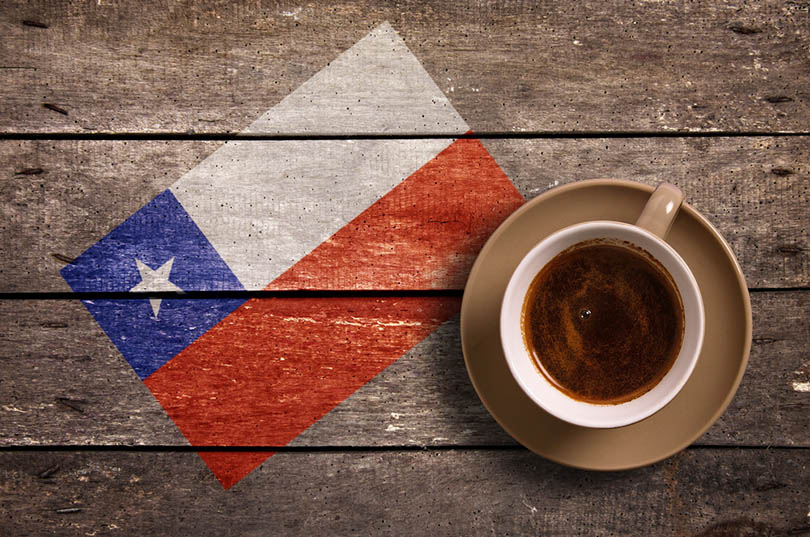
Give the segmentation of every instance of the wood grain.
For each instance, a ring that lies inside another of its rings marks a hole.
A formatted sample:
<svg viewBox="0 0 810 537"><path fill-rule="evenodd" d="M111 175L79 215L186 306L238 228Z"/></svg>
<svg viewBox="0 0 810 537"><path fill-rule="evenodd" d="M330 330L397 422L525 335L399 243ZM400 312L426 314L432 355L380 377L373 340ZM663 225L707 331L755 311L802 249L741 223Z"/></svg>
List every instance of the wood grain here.
<svg viewBox="0 0 810 537"><path fill-rule="evenodd" d="M186 441L79 301L8 300L0 302L0 315L6 320L0 344L0 446L60 445L186 445ZM442 326L294 440L293 446L464 446L515 445L482 407L469 381L461 354L457 319ZM810 382L810 370L806 350L810 329L803 319L810 305L810 291L753 293L754 341L748 369L731 406L716 424L697 442L701 445L744 446L810 446L807 424L809 393L795 390L794 383ZM239 443L254 446L248 439Z"/></svg>
<svg viewBox="0 0 810 537"><path fill-rule="evenodd" d="M647 2L640 8L632 3L587 1L570 4L521 2L447 1L423 5L344 0L334 5L257 0L247 4L222 1L145 2L15 2L5 4L0 20L4 40L0 55L0 131L21 133L156 132L227 132L240 131L385 20L392 25L471 128L477 132L688 131L806 131L809 108L807 49L810 39L806 5L803 1L741 3L731 0L701 3ZM345 125L324 124L309 134L343 132ZM444 126L426 123L422 133L442 132Z"/></svg>
<svg viewBox="0 0 810 537"><path fill-rule="evenodd" d="M258 136L337 136L335 143L355 144L354 136L443 135L471 129L477 133L542 134L544 138L486 139L485 146L527 200L559 184L598 176L675 182L728 239L743 267L750 287L786 290L753 293L754 341L748 371L730 408L694 447L651 467L620 473L593 473L564 468L524 451L490 418L471 387L462 362L457 319L447 322L226 492L85 308L75 300L0 300L0 535L161 535L413 534L686 535L701 537L810 534L807 417L810 380L805 315L810 301L808 255L808 137L750 136L756 134L808 133L810 8L805 1L625 2L534 3L472 0L424 5L345 0L337 4L301 4L287 0L143 2L11 1L0 13L0 293L68 291L57 271L222 145L215 135L246 131ZM367 68L330 77L329 87L387 88L358 94L307 89L287 108L278 104L387 20L413 54L410 70L388 69L383 46L362 61ZM461 289L472 254L444 273L410 274L411 266L385 266L404 278L375 280L366 289ZM266 453L208 452L209 460L262 460ZM341 278L308 277L324 290L357 288ZM353 263L368 267L378 260L371 246L354 253ZM674 138L643 137L677 130L706 136ZM102 133L121 141L70 139ZM605 138L559 138L570 133L610 135ZM294 140L306 156L314 141ZM273 108L276 120L253 123Z"/></svg>
<svg viewBox="0 0 810 537"><path fill-rule="evenodd" d="M557 185L595 177L618 177L654 184L667 179L686 191L688 201L710 219L728 240L739 259L750 287L802 287L810 285L810 244L807 207L810 203L810 151L807 137L765 137L678 138L484 140L485 147L527 200ZM41 141L0 141L0 173L5 179L0 185L0 230L4 238L0 245L0 292L70 291L58 272L68 260L76 257L216 149L219 142L117 141ZM461 288L473 256L469 256L450 273L438 274L429 286L436 288ZM337 278L332 283L320 281L323 288L356 288L358 282ZM415 281L425 288L424 278L413 275L399 288L408 288ZM415 265L390 267L390 271L408 275ZM390 256L379 253L386 264Z"/></svg>
<svg viewBox="0 0 810 537"><path fill-rule="evenodd" d="M317 534L432 535L670 535L703 537L803 535L809 531L806 502L810 489L805 470L810 462L810 450L742 450L690 449L667 461L642 469L623 472L589 472L562 467L522 450L307 453L279 453L228 492L222 490L194 453L114 453L0 452L3 515L0 524L8 537L27 535L142 534L156 535L222 535L223 529L239 535L287 535Z"/></svg>

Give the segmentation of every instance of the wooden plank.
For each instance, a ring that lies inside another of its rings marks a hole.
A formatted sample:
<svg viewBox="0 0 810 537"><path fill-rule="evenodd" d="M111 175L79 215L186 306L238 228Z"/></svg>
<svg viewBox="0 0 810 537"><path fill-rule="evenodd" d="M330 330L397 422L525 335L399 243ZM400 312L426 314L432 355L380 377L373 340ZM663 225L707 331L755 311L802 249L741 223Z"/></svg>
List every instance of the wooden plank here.
<svg viewBox="0 0 810 537"><path fill-rule="evenodd" d="M801 287L810 285L808 226L808 189L810 154L806 137L712 138L541 139L485 140L484 146L527 200L557 185L583 179L606 176L631 179L652 185L667 179L683 187L689 201L718 227L733 246L751 287ZM0 292L70 291L59 272L67 259L75 258L222 145L216 142L114 141L42 141L0 141L0 159L5 180L0 187L0 228L4 234L0 246ZM470 161L455 160L438 169L446 179L471 169L491 171L466 174L464 180L439 182L439 195L410 200L417 208L404 214L388 211L389 219L397 214L398 222L388 221L392 229L374 229L377 236L397 238L394 223L408 224L400 229L422 229L434 237L456 238L457 255L432 266L429 255L391 257L386 241L351 246L368 258L366 262L352 261L352 273L345 277L330 268L333 279L314 279L312 270L296 273L309 287L330 289L363 288L462 288L476 250L499 219L479 220L487 199L502 203L512 198L498 192L505 180L486 153L468 153ZM473 176L476 193L494 189L474 199L468 195L445 198L455 188L463 188ZM343 205L338 196L319 210L322 218L343 217L333 205ZM454 210L453 218L423 220L426 212ZM372 277L356 278L358 270L377 264ZM238 170L223 171L223 181ZM457 223L478 218L478 225ZM326 266L322 255L314 265ZM316 142L297 141L305 147Z"/></svg>
<svg viewBox="0 0 810 537"><path fill-rule="evenodd" d="M0 315L7 320L0 341L0 444L5 446L141 444L175 446L187 443L156 401L82 305L73 301L0 301ZM461 355L457 319L446 323L292 441L297 446L397 446L514 445L484 409L470 385ZM803 316L810 306L809 292L758 292L753 294L754 342L748 369L736 396L724 416L697 442L701 445L810 446L807 423L810 394L803 388L810 380L807 351L810 329ZM249 436L237 441L244 445L254 445ZM265 430L260 438L269 441Z"/></svg>
<svg viewBox="0 0 810 537"><path fill-rule="evenodd" d="M810 218L810 192L807 188L810 170L810 148L805 137L799 138L691 138L671 140L641 138L577 140L575 144L570 140L486 140L485 144L510 179L528 199L553 186L583 179L602 177L629 179L653 185L666 181L676 184L686 193L686 201L708 218L730 244L742 268L750 288L806 287L810 281L810 266L808 262Z"/></svg>
<svg viewBox="0 0 810 537"><path fill-rule="evenodd" d="M274 535L328 534L421 535L611 535L777 536L806 534L810 529L806 510L810 484L806 477L810 450L742 450L691 449L671 459L648 468L623 472L595 473L562 467L522 450L394 452L279 453L230 491L223 491L193 453L62 452L7 452L0 454L4 535L78 535L101 533L168 535L222 535L224 529L239 535L266 534L269 527Z"/></svg>
<svg viewBox="0 0 810 537"><path fill-rule="evenodd" d="M774 0L747 5L728 0L708 3L646 2L642 8L623 2L583 1L574 5L525 3L443 2L419 9L361 1L345 0L336 5L256 2L250 4L179 2L167 7L159 2L86 3L77 0L55 4L42 0L35 2L12 1L0 15L4 44L0 57L1 130L5 132L229 132L242 130L384 21L389 21L438 86L473 130L506 132L657 131L806 131L809 105L806 51L810 40L806 3ZM389 132L446 132L447 126L437 122L400 121L407 113L408 92L397 91L394 82L411 83L372 53L363 71L342 77L342 83L394 88L387 94L388 111L381 115ZM377 126L344 121L316 124L292 112L288 124L273 125L272 132L301 133L367 132ZM380 101L366 93L350 110L358 116L372 117ZM322 91L312 94L330 105L347 103Z"/></svg>

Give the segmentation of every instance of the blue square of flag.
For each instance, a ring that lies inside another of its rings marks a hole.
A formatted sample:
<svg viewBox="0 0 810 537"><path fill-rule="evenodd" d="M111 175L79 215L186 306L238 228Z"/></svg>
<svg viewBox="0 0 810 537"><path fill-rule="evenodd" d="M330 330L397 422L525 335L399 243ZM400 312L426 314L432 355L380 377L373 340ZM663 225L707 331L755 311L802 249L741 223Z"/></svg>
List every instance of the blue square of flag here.
<svg viewBox="0 0 810 537"><path fill-rule="evenodd" d="M171 192L166 190L126 220L61 271L61 275L75 292L138 292L244 290L242 285ZM136 298L82 300L86 307L140 377L144 379L246 301L241 298L183 299L173 298Z"/></svg>

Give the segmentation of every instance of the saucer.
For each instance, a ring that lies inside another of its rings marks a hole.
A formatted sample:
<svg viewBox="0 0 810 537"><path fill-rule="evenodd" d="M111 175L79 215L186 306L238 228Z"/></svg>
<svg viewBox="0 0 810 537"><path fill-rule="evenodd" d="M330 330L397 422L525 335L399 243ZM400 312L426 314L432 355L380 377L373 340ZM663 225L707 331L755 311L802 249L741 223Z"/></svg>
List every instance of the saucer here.
<svg viewBox="0 0 810 537"><path fill-rule="evenodd" d="M648 465L673 455L695 441L722 415L733 397L745 371L751 345L752 323L750 300L743 274L730 247L708 220L689 205L684 203L666 240L690 267L702 293L706 319L704 343L698 362L689 380L678 395L660 411L644 420L621 428L597 429L578 426L557 419L540 408L523 393L509 371L502 349L499 330L500 304L510 276L524 255L543 238L564 227L589 220L611 220L635 223L654 187L623 180L587 180L554 188L528 202L514 213L494 232L481 251L472 269L465 288L461 312L461 329L463 354L470 379L484 405L495 419L513 438L532 451L555 462L579 468L598 470L622 470Z"/></svg>

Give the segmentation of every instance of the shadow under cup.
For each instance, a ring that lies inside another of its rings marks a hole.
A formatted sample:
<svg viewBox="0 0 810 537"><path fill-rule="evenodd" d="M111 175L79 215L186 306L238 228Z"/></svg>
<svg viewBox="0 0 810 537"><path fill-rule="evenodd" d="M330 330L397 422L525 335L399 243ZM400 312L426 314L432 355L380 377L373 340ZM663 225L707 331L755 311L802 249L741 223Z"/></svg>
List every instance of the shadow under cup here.
<svg viewBox="0 0 810 537"><path fill-rule="evenodd" d="M501 307L500 326L502 345L510 372L526 395L547 412L567 422L585 427L602 428L620 427L640 421L652 415L673 399L684 385L693 371L700 353L705 329L705 315L699 288L689 268L674 249L665 242L646 230L630 224L608 221L592 221L565 228L549 236L534 247L522 260L514 272L506 289ZM647 252L664 266L671 276L681 296L684 310L684 335L679 354L668 372L652 389L637 398L618 404L595 404L573 399L551 384L539 371L524 342L521 319L525 297L534 278L548 262L561 252L578 243L596 239L610 239L629 242Z"/></svg>

